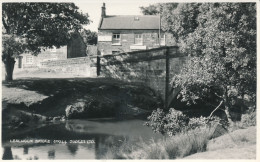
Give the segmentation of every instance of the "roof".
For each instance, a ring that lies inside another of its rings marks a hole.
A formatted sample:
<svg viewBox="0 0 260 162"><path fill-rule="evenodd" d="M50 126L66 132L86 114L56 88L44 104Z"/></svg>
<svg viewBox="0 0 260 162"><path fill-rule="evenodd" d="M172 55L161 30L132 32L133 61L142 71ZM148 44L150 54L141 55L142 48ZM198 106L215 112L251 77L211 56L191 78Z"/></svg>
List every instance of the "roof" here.
<svg viewBox="0 0 260 162"><path fill-rule="evenodd" d="M99 29L159 29L159 16L151 15L130 15L126 16L122 15L118 16L118 15L116 16L107 16L101 19L100 26L99 24Z"/></svg>

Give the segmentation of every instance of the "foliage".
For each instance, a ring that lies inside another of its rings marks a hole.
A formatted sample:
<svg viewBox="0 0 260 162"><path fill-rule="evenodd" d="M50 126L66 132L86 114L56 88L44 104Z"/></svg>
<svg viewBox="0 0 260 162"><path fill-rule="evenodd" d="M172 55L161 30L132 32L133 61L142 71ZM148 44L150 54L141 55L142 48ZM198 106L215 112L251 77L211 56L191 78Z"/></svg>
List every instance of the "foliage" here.
<svg viewBox="0 0 260 162"><path fill-rule="evenodd" d="M92 45L96 45L97 43L97 33L95 32L93 32L89 30L84 29L81 33L82 36L86 44Z"/></svg>
<svg viewBox="0 0 260 162"><path fill-rule="evenodd" d="M198 118L194 117L193 118L189 118L184 114L180 111L178 111L172 108L170 108L169 113L164 113L163 110L158 108L158 109L153 111L151 115L148 118L149 121L145 124L150 127L151 127L154 132L158 133L167 134L170 136L176 135L177 133L184 132L195 129L199 129L203 128L210 127L214 128L217 124L224 126L222 127L227 127L228 125L225 121L220 119L220 118L214 116L212 117L202 117L202 116Z"/></svg>
<svg viewBox="0 0 260 162"><path fill-rule="evenodd" d="M190 104L196 104L198 100L202 100L206 102L213 98L215 102L222 102L230 123L232 118L229 114L229 110L233 102L247 94L255 99L256 89L256 8L255 3L208 3L196 4L179 4L177 8L170 13L176 16L165 19L165 30L173 33L177 39L182 53L192 56L182 70L180 74L175 76L172 80L173 87L182 87L179 97L182 96L182 100Z"/></svg>
<svg viewBox="0 0 260 162"><path fill-rule="evenodd" d="M146 7L142 7L144 6L140 7L141 11L144 15L156 15L160 13L160 4L152 4L154 5L150 5Z"/></svg>
<svg viewBox="0 0 260 162"><path fill-rule="evenodd" d="M14 57L16 57L23 52L25 48L24 44L24 40L20 37L16 37L13 35L3 35L2 38L2 61L5 62L7 58L6 58L12 50L12 52Z"/></svg>
<svg viewBox="0 0 260 162"><path fill-rule="evenodd" d="M148 118L149 122L146 122L146 125L152 128L154 132L159 133L163 133L163 134L167 132L164 130L165 120L164 121L165 114L162 109L157 108L159 109L153 111L152 113Z"/></svg>
<svg viewBox="0 0 260 162"><path fill-rule="evenodd" d="M171 108L169 111L169 113L165 115L164 119L165 121L164 129L167 133L170 137L171 136L179 132L182 132L185 128L188 122L188 117L185 115L180 111L174 110L176 109Z"/></svg>
<svg viewBox="0 0 260 162"><path fill-rule="evenodd" d="M251 111L245 114L243 114L241 120L242 126L246 127L255 126L256 126L256 111L254 110L252 111Z"/></svg>
<svg viewBox="0 0 260 162"><path fill-rule="evenodd" d="M123 145L116 150L113 150L112 154L110 151L110 158L115 158L119 157L123 159L175 159L184 157L195 153L200 152L206 151L206 147L209 140L211 139L214 132L214 128L207 127L179 133L171 137L168 137L164 139L156 141L151 139L148 143L141 140L138 142L133 143L125 141Z"/></svg>
<svg viewBox="0 0 260 162"><path fill-rule="evenodd" d="M82 29L82 24L88 24L89 22L87 13L86 15L78 11L78 7L73 3L33 3L26 2L22 3L2 3L2 13L3 35L4 35L2 53L2 60L5 64L6 70L6 80L12 80L12 76L14 64L15 63L14 58L23 53L28 52L36 56L41 50L45 50L47 48L51 48L54 46L58 48L68 43L73 33Z"/></svg>
<svg viewBox="0 0 260 162"><path fill-rule="evenodd" d="M36 53L40 51L40 47L46 47L50 48L54 46L59 47L66 44L69 40L72 32L80 30L82 28L82 24L89 24L88 15L79 12L78 9L79 8L72 3L30 3L26 2L24 3L3 3L2 10L2 19L3 25L5 29L4 33L22 37L26 40L26 49L30 51Z"/></svg>

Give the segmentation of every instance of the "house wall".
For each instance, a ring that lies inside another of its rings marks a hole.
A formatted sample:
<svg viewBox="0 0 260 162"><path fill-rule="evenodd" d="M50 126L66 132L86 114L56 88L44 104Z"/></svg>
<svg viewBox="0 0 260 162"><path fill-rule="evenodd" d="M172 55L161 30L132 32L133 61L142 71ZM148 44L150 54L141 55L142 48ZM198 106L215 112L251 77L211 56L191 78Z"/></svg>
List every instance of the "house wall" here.
<svg viewBox="0 0 260 162"><path fill-rule="evenodd" d="M158 35L159 31L157 30L99 30L98 35L98 54L101 55L112 54L112 51L129 52L131 52L130 46L131 46L135 45L137 51L138 47L145 46L146 46L145 49L158 48L159 46L158 39ZM113 45L112 42L112 37L113 33L120 33L121 39L121 44L119 45ZM135 40L134 36L136 35L134 34L143 34L143 44L141 45L136 45L135 44L134 40ZM172 37L169 33L166 33L166 41L165 45L175 45L175 41L174 43ZM107 37L107 39L105 40L100 38L102 37Z"/></svg>

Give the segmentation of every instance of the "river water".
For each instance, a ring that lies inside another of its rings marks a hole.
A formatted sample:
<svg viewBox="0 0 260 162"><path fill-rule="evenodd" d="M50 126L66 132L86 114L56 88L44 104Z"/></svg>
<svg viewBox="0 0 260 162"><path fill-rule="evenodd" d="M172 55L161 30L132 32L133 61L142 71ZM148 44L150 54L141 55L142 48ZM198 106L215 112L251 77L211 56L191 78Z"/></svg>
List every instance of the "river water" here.
<svg viewBox="0 0 260 162"><path fill-rule="evenodd" d="M113 156L112 150L120 149L125 143L140 143L140 141L147 142L152 139L155 141L164 137L162 135L153 133L152 129L144 125L145 121L140 119L128 120L100 119L95 120L72 120L44 125L39 127L20 132L12 135L3 133L3 141L2 143L3 151L2 155L3 159L20 159L24 160L33 159L104 159L118 158Z"/></svg>

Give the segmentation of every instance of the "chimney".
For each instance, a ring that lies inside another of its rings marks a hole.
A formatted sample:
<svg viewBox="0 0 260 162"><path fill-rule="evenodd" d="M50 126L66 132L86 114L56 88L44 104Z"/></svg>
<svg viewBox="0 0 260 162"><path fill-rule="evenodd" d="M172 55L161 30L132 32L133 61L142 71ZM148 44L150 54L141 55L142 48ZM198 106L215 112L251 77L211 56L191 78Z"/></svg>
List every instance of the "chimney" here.
<svg viewBox="0 0 260 162"><path fill-rule="evenodd" d="M101 16L102 18L106 17L106 10L105 3L103 3Z"/></svg>

